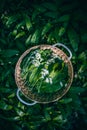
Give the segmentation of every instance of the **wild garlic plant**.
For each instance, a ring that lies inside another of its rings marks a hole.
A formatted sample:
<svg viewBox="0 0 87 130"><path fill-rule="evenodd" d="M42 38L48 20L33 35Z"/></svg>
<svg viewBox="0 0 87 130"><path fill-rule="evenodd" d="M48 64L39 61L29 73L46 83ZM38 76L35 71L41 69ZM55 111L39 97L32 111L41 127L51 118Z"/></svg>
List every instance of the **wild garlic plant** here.
<svg viewBox="0 0 87 130"><path fill-rule="evenodd" d="M25 85L32 91L36 93L52 93L57 91L66 86L66 85L68 78L68 70L67 66L61 58L59 57L49 49L44 50L36 49L38 50L34 50L29 53L23 60L21 66L21 76L24 80L25 81Z"/></svg>

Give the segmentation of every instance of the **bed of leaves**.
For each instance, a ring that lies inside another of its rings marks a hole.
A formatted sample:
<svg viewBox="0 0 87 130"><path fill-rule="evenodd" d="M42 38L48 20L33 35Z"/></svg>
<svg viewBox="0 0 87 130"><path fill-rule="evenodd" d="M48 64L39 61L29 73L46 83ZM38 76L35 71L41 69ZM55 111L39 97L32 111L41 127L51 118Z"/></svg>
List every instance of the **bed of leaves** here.
<svg viewBox="0 0 87 130"><path fill-rule="evenodd" d="M55 92L59 91L61 88L66 87L68 80L69 76L68 78L68 68L67 64L65 64L63 60L58 56L50 50L48 49L44 50L36 49L37 50L33 50L25 57L24 58L21 64L21 77L24 81L25 86L27 86L29 90L33 92L34 93L43 94L41 93L45 94L49 93L53 94Z"/></svg>
<svg viewBox="0 0 87 130"><path fill-rule="evenodd" d="M3 0L0 4L0 62L0 129L3 130L13 129L14 130L59 130L76 130L80 129L85 130L87 129L87 44L87 19L86 14L87 16L86 10L87 12L86 4L84 1L76 0L51 0L53 1L45 0L39 0L41 1L35 0ZM63 98L58 101L54 103L44 105L40 104L36 104L35 106L29 107L24 105L17 100L16 93L17 87L15 83L14 74L15 66L17 61L20 56L24 51L32 46L40 44L54 44L57 42L61 42L68 46L71 50L73 54L72 62L74 69L74 80L72 85L69 91Z"/></svg>

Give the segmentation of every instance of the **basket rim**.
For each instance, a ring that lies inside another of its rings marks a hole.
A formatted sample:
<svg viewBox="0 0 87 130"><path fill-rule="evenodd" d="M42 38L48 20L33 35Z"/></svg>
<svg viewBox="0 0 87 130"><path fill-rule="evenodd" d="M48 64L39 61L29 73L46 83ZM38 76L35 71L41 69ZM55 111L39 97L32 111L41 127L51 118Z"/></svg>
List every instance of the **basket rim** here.
<svg viewBox="0 0 87 130"><path fill-rule="evenodd" d="M21 91L23 95L27 98L32 101L36 101L36 102L45 104L46 103L54 102L58 100L66 94L70 87L72 83L73 79L73 67L71 62L68 58L68 57L65 52L64 52L60 49L57 47L53 47L52 45L42 44L43 45L38 45L30 48L25 51L20 57L17 62L15 69L15 80L18 87ZM59 90L57 93L53 94L53 96L54 94L53 99L47 100L42 96L43 97L39 97L37 93L36 95L29 91L27 87L23 85L23 80L20 76L20 72L21 70L20 65L24 57L32 50L37 49L37 48L44 49L42 50L49 49L50 49L55 53L62 58L62 59L68 66L69 81L68 81L67 85L64 89L59 92Z"/></svg>

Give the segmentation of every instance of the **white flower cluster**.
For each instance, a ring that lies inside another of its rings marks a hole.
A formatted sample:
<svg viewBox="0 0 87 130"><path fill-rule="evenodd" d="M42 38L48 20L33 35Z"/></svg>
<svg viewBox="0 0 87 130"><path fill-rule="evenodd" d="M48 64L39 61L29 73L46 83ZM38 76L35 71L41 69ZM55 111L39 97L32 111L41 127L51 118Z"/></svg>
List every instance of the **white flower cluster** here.
<svg viewBox="0 0 87 130"><path fill-rule="evenodd" d="M41 53L40 55L37 51L36 56L37 61L38 60L41 59Z"/></svg>
<svg viewBox="0 0 87 130"><path fill-rule="evenodd" d="M43 68L41 72L42 77L40 77L44 79L45 77L45 76L49 74L49 71L48 70Z"/></svg>
<svg viewBox="0 0 87 130"><path fill-rule="evenodd" d="M41 58L41 54L40 54L37 52L35 52L35 57L33 57L32 65L33 64L36 66L34 67L39 67L40 66L40 62L44 59Z"/></svg>
<svg viewBox="0 0 87 130"><path fill-rule="evenodd" d="M40 78L44 79L46 75L47 76L49 73L50 72L46 69L42 69L42 72L41 70L42 77ZM45 82L48 83L52 84L52 78L46 77L46 78Z"/></svg>
<svg viewBox="0 0 87 130"><path fill-rule="evenodd" d="M63 88L63 84L60 80L60 84Z"/></svg>
<svg viewBox="0 0 87 130"><path fill-rule="evenodd" d="M52 84L53 82L52 83L52 78L46 78L45 82L46 80L46 83L48 83Z"/></svg>
<svg viewBox="0 0 87 130"><path fill-rule="evenodd" d="M32 64L36 65L35 66L35 67L39 67L40 63L40 62L34 59L32 62Z"/></svg>

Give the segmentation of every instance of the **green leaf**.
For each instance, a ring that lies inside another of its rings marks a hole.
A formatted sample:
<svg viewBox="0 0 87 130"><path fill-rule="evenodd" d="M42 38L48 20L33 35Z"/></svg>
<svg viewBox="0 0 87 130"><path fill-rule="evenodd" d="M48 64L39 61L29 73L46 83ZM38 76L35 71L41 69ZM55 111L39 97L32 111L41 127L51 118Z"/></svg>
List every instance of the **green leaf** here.
<svg viewBox="0 0 87 130"><path fill-rule="evenodd" d="M48 9L52 11L57 11L57 7L56 4L47 2L45 2L41 5Z"/></svg>
<svg viewBox="0 0 87 130"><path fill-rule="evenodd" d="M25 25L25 21L23 21L21 22L16 25L16 29L18 30L19 29L23 26Z"/></svg>
<svg viewBox="0 0 87 130"><path fill-rule="evenodd" d="M45 113L45 117L46 121L50 121L51 120L50 113L49 115L48 111L45 111L44 115Z"/></svg>
<svg viewBox="0 0 87 130"><path fill-rule="evenodd" d="M15 97L15 93L11 93L8 97L8 98L12 98Z"/></svg>
<svg viewBox="0 0 87 130"><path fill-rule="evenodd" d="M25 34L25 32L23 31L21 32L20 32L16 35L15 39L17 39L24 36Z"/></svg>
<svg viewBox="0 0 87 130"><path fill-rule="evenodd" d="M25 19L26 25L27 30L29 30L32 26L31 20L30 20L29 16L26 15Z"/></svg>
<svg viewBox="0 0 87 130"><path fill-rule="evenodd" d="M29 35L25 42L26 45L29 45L30 44L32 35Z"/></svg>
<svg viewBox="0 0 87 130"><path fill-rule="evenodd" d="M52 39L54 39L53 36L53 32L52 32L48 35L47 42L50 43L52 42Z"/></svg>
<svg viewBox="0 0 87 130"><path fill-rule="evenodd" d="M65 33L65 28L63 27L62 26L59 30L59 34L58 34L60 37L64 35L63 34Z"/></svg>
<svg viewBox="0 0 87 130"><path fill-rule="evenodd" d="M85 43L87 42L87 33L83 34L82 33L81 38L82 42Z"/></svg>
<svg viewBox="0 0 87 130"><path fill-rule="evenodd" d="M5 50L1 51L1 54L5 57L12 57L19 53L19 51L17 50L13 50L7 49L9 50Z"/></svg>
<svg viewBox="0 0 87 130"><path fill-rule="evenodd" d="M54 38L55 38L58 43L60 38L59 35L59 27L56 27L54 31Z"/></svg>
<svg viewBox="0 0 87 130"><path fill-rule="evenodd" d="M12 125L11 129L14 130L22 130L22 127L14 123L12 123Z"/></svg>
<svg viewBox="0 0 87 130"><path fill-rule="evenodd" d="M76 94L77 94L81 93L85 91L85 89L81 87L71 87L69 93Z"/></svg>
<svg viewBox="0 0 87 130"><path fill-rule="evenodd" d="M3 45L7 44L6 39L2 38L0 38L0 44L5 44Z"/></svg>
<svg viewBox="0 0 87 130"><path fill-rule="evenodd" d="M66 4L62 6L60 6L61 13L62 12L69 11L73 10L76 10L74 9L78 6L78 2L77 1L73 2L74 1L71 2ZM75 11L75 12L76 12L77 11Z"/></svg>
<svg viewBox="0 0 87 130"><path fill-rule="evenodd" d="M24 43L17 41L16 42L16 46L20 51L24 52L26 49Z"/></svg>
<svg viewBox="0 0 87 130"><path fill-rule="evenodd" d="M62 115L58 115L52 119L54 120L52 121L56 121L61 122L63 121L63 119Z"/></svg>
<svg viewBox="0 0 87 130"><path fill-rule="evenodd" d="M0 92L3 93L7 93L11 92L11 89L10 88L0 87Z"/></svg>
<svg viewBox="0 0 87 130"><path fill-rule="evenodd" d="M61 16L58 20L58 22L64 22L69 21L70 17L67 13L66 15Z"/></svg>
<svg viewBox="0 0 87 130"><path fill-rule="evenodd" d="M75 52L78 50L78 46L80 41L79 40L79 36L77 32L72 28L71 28L69 29L68 30L68 36L70 43L72 46Z"/></svg>
<svg viewBox="0 0 87 130"><path fill-rule="evenodd" d="M46 11L46 8L43 7L39 5L33 5L33 7L37 10L42 13Z"/></svg>
<svg viewBox="0 0 87 130"><path fill-rule="evenodd" d="M43 28L41 35L43 36L44 35L52 28L52 25L49 23L47 23Z"/></svg>
<svg viewBox="0 0 87 130"><path fill-rule="evenodd" d="M65 98L60 100L59 101L59 102L64 104L71 103L72 102L72 98Z"/></svg>
<svg viewBox="0 0 87 130"><path fill-rule="evenodd" d="M57 18L58 14L58 12L47 12L43 15L50 17L51 18Z"/></svg>
<svg viewBox="0 0 87 130"><path fill-rule="evenodd" d="M8 111L12 109L14 107L12 106L7 104L3 101L1 99L0 104L0 109Z"/></svg>
<svg viewBox="0 0 87 130"><path fill-rule="evenodd" d="M31 38L31 43L38 43L39 42L40 34L40 30L38 28L34 33Z"/></svg>
<svg viewBox="0 0 87 130"><path fill-rule="evenodd" d="M87 57L86 58L86 54L87 53L83 52L79 54L81 55L78 56L78 59L84 62L85 62Z"/></svg>
<svg viewBox="0 0 87 130"><path fill-rule="evenodd" d="M6 24L8 27L12 24L16 22L18 18L15 14L14 16L10 16L7 21Z"/></svg>
<svg viewBox="0 0 87 130"><path fill-rule="evenodd" d="M15 30L17 29L13 30L12 35L15 36L17 35L17 30Z"/></svg>
<svg viewBox="0 0 87 130"><path fill-rule="evenodd" d="M35 10L32 14L32 19L35 23L36 19L40 13L38 10Z"/></svg>

